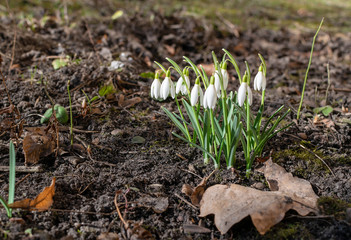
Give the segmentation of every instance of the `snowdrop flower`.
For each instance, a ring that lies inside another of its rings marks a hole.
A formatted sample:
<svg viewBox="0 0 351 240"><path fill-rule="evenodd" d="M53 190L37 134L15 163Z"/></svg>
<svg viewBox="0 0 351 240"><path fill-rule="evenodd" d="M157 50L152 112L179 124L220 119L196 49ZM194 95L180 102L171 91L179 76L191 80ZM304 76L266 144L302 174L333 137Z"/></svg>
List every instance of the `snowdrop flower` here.
<svg viewBox="0 0 351 240"><path fill-rule="evenodd" d="M256 76L255 75L254 84L254 90L256 90L260 91L260 90L264 91L266 87L266 77L264 76L262 64L259 68L259 70Z"/></svg>
<svg viewBox="0 0 351 240"><path fill-rule="evenodd" d="M222 75L223 80L223 84L224 90L226 90L228 85L228 79L227 64L225 63L221 66L220 70ZM220 97L221 95L221 89L220 78L218 70L216 70L215 73L215 87L217 91L217 97Z"/></svg>
<svg viewBox="0 0 351 240"><path fill-rule="evenodd" d="M216 105L217 98L216 94L217 95L216 89L214 85L214 81L215 81L214 77L212 76L210 80L210 84L206 90L204 96L203 100L203 104L204 108L209 108L214 109Z"/></svg>
<svg viewBox="0 0 351 240"><path fill-rule="evenodd" d="M155 78L151 86L151 97L157 99L160 97L160 93L161 83L159 78L159 74L157 73L156 72Z"/></svg>
<svg viewBox="0 0 351 240"><path fill-rule="evenodd" d="M245 101L246 97L246 92L248 96L248 101L249 105L251 105L253 100L252 93L252 92L247 82L247 75L245 74L242 82L239 88L238 93L238 104L241 108L242 107Z"/></svg>
<svg viewBox="0 0 351 240"><path fill-rule="evenodd" d="M176 87L176 94L182 93L180 94L185 95L189 92L188 91L189 87L190 88L189 71L186 69L184 69L183 73L184 79L181 75L177 82Z"/></svg>
<svg viewBox="0 0 351 240"><path fill-rule="evenodd" d="M203 92L200 85L200 79L199 76L196 80L195 84L191 92L191 105L194 106L198 103L198 99L200 98L200 104L202 107L203 103Z"/></svg>
<svg viewBox="0 0 351 240"><path fill-rule="evenodd" d="M166 76L161 85L160 90L160 98L166 100L169 95L174 99L175 97L175 88L174 84L171 79L170 76L170 71L168 70L166 74Z"/></svg>

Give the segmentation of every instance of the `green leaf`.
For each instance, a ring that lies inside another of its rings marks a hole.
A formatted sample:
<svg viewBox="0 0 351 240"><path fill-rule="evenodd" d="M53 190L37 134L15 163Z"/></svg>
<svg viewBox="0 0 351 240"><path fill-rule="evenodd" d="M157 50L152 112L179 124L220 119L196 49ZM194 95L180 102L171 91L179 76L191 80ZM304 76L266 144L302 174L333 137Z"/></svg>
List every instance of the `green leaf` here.
<svg viewBox="0 0 351 240"><path fill-rule="evenodd" d="M68 62L69 62L70 58L71 57L67 56L64 58L55 59L52 63L54 70L56 70L63 67L67 66Z"/></svg>
<svg viewBox="0 0 351 240"><path fill-rule="evenodd" d="M67 110L63 107L57 104L54 107L54 109L56 113L56 117L58 121L62 124L63 124L67 123L68 119L68 115ZM52 115L52 108L49 108L44 114L40 121L41 123L42 124L48 122Z"/></svg>
<svg viewBox="0 0 351 240"><path fill-rule="evenodd" d="M115 20L121 17L122 15L123 17L124 12L121 10L117 10L111 17L112 20Z"/></svg>
<svg viewBox="0 0 351 240"><path fill-rule="evenodd" d="M155 77L155 73L153 72L143 72L145 73L141 73L140 76L140 77L145 78L154 79Z"/></svg>
<svg viewBox="0 0 351 240"><path fill-rule="evenodd" d="M106 85L100 88L99 91L99 95L103 97L103 96L107 96L106 95L115 93L115 90L113 85L111 83L110 85Z"/></svg>
<svg viewBox="0 0 351 240"><path fill-rule="evenodd" d="M176 126L177 128L181 130L181 132L185 135L183 136L187 136L187 133L185 127L180 123L175 116L175 114L171 113L169 110L164 107L162 107L163 110L166 114L172 121Z"/></svg>
<svg viewBox="0 0 351 240"><path fill-rule="evenodd" d="M8 204L10 204L14 202L15 188L15 168L16 162L15 149L14 145L12 141L10 141L9 156L10 158L9 163L10 167L9 176L9 189L8 200ZM8 217L12 217L12 209L10 209L10 216Z"/></svg>
<svg viewBox="0 0 351 240"><path fill-rule="evenodd" d="M317 114L321 112L323 113L323 115L327 117L328 115L329 117L329 114L333 112L333 108L329 105L321 107L317 108L315 108L314 107L313 112Z"/></svg>

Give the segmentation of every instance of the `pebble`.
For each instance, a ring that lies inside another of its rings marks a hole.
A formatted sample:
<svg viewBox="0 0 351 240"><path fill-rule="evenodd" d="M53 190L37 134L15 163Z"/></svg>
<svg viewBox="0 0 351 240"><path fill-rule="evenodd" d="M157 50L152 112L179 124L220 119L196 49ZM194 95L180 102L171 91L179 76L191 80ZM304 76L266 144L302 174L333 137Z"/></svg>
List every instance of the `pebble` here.
<svg viewBox="0 0 351 240"><path fill-rule="evenodd" d="M258 190L262 190L266 187L265 186L262 182L258 182L253 184L252 183L252 187L258 189Z"/></svg>

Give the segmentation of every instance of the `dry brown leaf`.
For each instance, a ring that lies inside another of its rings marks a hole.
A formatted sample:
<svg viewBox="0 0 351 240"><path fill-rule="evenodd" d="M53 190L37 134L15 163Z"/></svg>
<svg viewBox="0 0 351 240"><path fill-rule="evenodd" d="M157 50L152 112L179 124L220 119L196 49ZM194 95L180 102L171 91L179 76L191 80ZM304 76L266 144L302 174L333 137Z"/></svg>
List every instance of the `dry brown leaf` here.
<svg viewBox="0 0 351 240"><path fill-rule="evenodd" d="M39 160L41 157L45 157L51 154L55 150L56 144L56 134L54 133L46 132L44 127L38 127L34 128L25 128L30 131L25 137L23 141L23 149L25 156L25 163L36 164Z"/></svg>
<svg viewBox="0 0 351 240"><path fill-rule="evenodd" d="M182 189L182 193L186 194L190 198L193 205L198 206L200 205L200 202L204 193L207 180L207 178L204 178L200 183L199 185L194 188L191 186L187 184L183 184Z"/></svg>
<svg viewBox="0 0 351 240"><path fill-rule="evenodd" d="M269 186L272 191L278 191L286 196L290 197L294 200L299 202L309 207L307 208L296 209L300 215L307 215L313 209L317 209L317 204L318 196L314 192L310 183L306 180L296 177L292 176L292 174L287 172L284 168L273 162L271 158L264 164L263 168L257 169L264 174Z"/></svg>
<svg viewBox="0 0 351 240"><path fill-rule="evenodd" d="M201 65L203 67L206 74L210 76L215 72L215 68L214 64L200 64L196 66L201 69Z"/></svg>
<svg viewBox="0 0 351 240"><path fill-rule="evenodd" d="M119 101L119 106L125 108L129 108L142 101L143 100L139 97L135 97L133 98L125 100L124 98L122 102Z"/></svg>
<svg viewBox="0 0 351 240"><path fill-rule="evenodd" d="M53 197L55 193L55 184L56 178L54 177L50 186L49 187L45 187L44 189L34 200L28 199L17 201L9 205L10 208L18 208L25 209L31 211L44 211L49 209L53 202Z"/></svg>
<svg viewBox="0 0 351 240"><path fill-rule="evenodd" d="M286 212L291 209L296 210L299 214L304 216L311 212L317 212L316 204L318 197L313 191L311 185L305 180L294 177L277 164L272 163L271 159L266 162L264 167L261 169L265 174L270 186L271 190L276 190L271 192L257 190L252 188L233 184L229 186L223 185L216 185L211 187L206 190L200 203L200 216L203 217L211 214L215 214L215 223L217 227L222 234L226 233L234 224L240 221L245 217L250 216L254 225L260 234L264 234L273 226L281 221L284 217Z"/></svg>

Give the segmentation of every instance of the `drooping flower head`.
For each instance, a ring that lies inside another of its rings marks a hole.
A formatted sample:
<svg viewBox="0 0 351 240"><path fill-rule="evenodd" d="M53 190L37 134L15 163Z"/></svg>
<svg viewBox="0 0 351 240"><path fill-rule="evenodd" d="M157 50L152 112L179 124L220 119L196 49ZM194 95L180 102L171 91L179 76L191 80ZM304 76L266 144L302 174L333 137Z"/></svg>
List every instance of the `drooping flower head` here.
<svg viewBox="0 0 351 240"><path fill-rule="evenodd" d="M204 95L203 104L204 108L209 108L214 109L216 105L217 98L217 94L216 89L214 85L215 80L214 76L211 76L210 83L210 84L206 90Z"/></svg>
<svg viewBox="0 0 351 240"><path fill-rule="evenodd" d="M225 61L222 65L221 63L220 69L222 77L223 82L223 86L224 90L226 90L228 85L228 79L227 64ZM215 84L214 84L216 89L217 95L217 97L220 97L221 95L221 80L220 76L219 71L220 70L216 69L215 74Z"/></svg>
<svg viewBox="0 0 351 240"><path fill-rule="evenodd" d="M238 104L241 108L242 107L246 99L246 96L248 96L248 101L249 105L251 105L253 100L252 93L252 92L248 84L248 78L247 73L245 73L241 84L238 91Z"/></svg>
<svg viewBox="0 0 351 240"><path fill-rule="evenodd" d="M181 75L177 82L176 87L176 94L182 93L180 94L185 95L188 93L188 89L190 89L189 71L187 68L184 68L183 73L183 78Z"/></svg>
<svg viewBox="0 0 351 240"><path fill-rule="evenodd" d="M159 78L159 74L160 73L156 72L154 81L153 82L151 86L151 97L157 99L160 97L160 93L161 83Z"/></svg>
<svg viewBox="0 0 351 240"><path fill-rule="evenodd" d="M200 104L202 107L203 103L203 92L200 85L200 78L199 76L196 80L195 84L191 92L191 105L194 106L198 103L198 99L200 98Z"/></svg>
<svg viewBox="0 0 351 240"><path fill-rule="evenodd" d="M170 94L173 99L175 98L175 87L173 82L170 77L170 71L169 69L166 73L166 76L161 85L160 92L160 97L165 101Z"/></svg>
<svg viewBox="0 0 351 240"><path fill-rule="evenodd" d="M260 65L257 75L255 76L254 83L254 90L260 91L260 90L264 91L266 88L266 78L263 72L263 67L264 66Z"/></svg>

